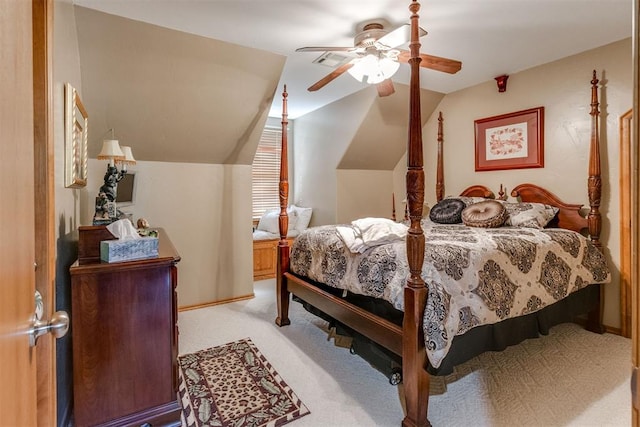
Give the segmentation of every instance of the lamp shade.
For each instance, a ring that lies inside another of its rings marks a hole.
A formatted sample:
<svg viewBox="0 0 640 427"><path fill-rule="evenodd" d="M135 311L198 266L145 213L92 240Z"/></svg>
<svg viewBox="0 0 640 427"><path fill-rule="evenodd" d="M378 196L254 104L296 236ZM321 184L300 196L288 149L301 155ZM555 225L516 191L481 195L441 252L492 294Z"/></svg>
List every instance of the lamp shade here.
<svg viewBox="0 0 640 427"><path fill-rule="evenodd" d="M125 158L125 155L121 149L118 140L103 140L103 145L101 151L98 155L97 158L101 160L120 160Z"/></svg>
<svg viewBox="0 0 640 427"><path fill-rule="evenodd" d="M136 161L132 153L131 147L127 146L122 146L120 147L124 155L124 159L118 161L124 164L132 164L130 165L136 164Z"/></svg>
<svg viewBox="0 0 640 427"><path fill-rule="evenodd" d="M380 58L375 55L366 55L352 67L347 70L356 80L370 84L377 84L391 77L396 73L400 66L399 62L386 57Z"/></svg>

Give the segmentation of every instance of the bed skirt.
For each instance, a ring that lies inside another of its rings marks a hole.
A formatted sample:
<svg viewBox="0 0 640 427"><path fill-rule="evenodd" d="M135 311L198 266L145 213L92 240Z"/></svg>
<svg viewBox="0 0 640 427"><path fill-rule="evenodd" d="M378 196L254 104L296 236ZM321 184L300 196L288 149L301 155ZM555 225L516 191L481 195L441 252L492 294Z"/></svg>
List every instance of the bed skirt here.
<svg viewBox="0 0 640 427"><path fill-rule="evenodd" d="M476 327L453 339L452 348L437 369L427 365L427 370L430 374L438 376L451 374L454 367L486 351L501 351L509 346L517 344L525 340L548 334L551 327L566 322L580 321L580 317L596 307L599 301L600 285L588 286L567 296L563 299L536 312L523 316L507 319L498 323ZM350 336L360 350L356 352L377 368L382 358L384 364L401 364L401 358L397 355L341 323L294 295L294 300L302 303L306 310L325 320L342 335ZM404 314L386 301L365 296L348 293L343 298L351 303L401 326ZM329 293L342 297L344 291L314 282L312 283Z"/></svg>

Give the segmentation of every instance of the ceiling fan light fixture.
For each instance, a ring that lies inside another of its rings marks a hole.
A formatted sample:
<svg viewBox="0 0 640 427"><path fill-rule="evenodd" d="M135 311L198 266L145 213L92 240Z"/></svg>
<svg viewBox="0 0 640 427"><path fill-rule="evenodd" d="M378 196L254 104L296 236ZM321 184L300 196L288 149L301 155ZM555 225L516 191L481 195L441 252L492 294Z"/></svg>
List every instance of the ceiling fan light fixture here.
<svg viewBox="0 0 640 427"><path fill-rule="evenodd" d="M369 84L377 84L392 77L398 70L400 65L399 62L387 57L380 57L376 55L369 54L360 59L355 65L347 70L348 73L357 80Z"/></svg>

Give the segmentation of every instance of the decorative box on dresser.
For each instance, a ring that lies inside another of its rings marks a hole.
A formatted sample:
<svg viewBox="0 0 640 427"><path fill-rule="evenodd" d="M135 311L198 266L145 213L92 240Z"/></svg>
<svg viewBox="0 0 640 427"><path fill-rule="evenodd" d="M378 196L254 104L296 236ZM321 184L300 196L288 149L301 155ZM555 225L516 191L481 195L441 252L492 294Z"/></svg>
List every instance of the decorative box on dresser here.
<svg viewBox="0 0 640 427"><path fill-rule="evenodd" d="M102 426L179 425L180 409L176 394L178 382L177 373L178 336L177 323L177 267L180 257L165 232L159 228L158 258L111 263L100 262L100 241L116 239L104 226L79 227L78 260L71 266L72 324L74 416L76 426Z"/></svg>

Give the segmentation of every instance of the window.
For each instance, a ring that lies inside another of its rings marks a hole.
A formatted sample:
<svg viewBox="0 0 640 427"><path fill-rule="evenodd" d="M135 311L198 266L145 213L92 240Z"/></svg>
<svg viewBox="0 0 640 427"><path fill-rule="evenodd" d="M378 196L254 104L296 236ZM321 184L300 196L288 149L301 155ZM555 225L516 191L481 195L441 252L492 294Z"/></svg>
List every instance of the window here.
<svg viewBox="0 0 640 427"><path fill-rule="evenodd" d="M282 129L274 127L265 127L262 134L253 162L252 169L252 198L253 202L252 215L254 220L258 220L267 209L279 208L279 189L280 173L281 141Z"/></svg>

